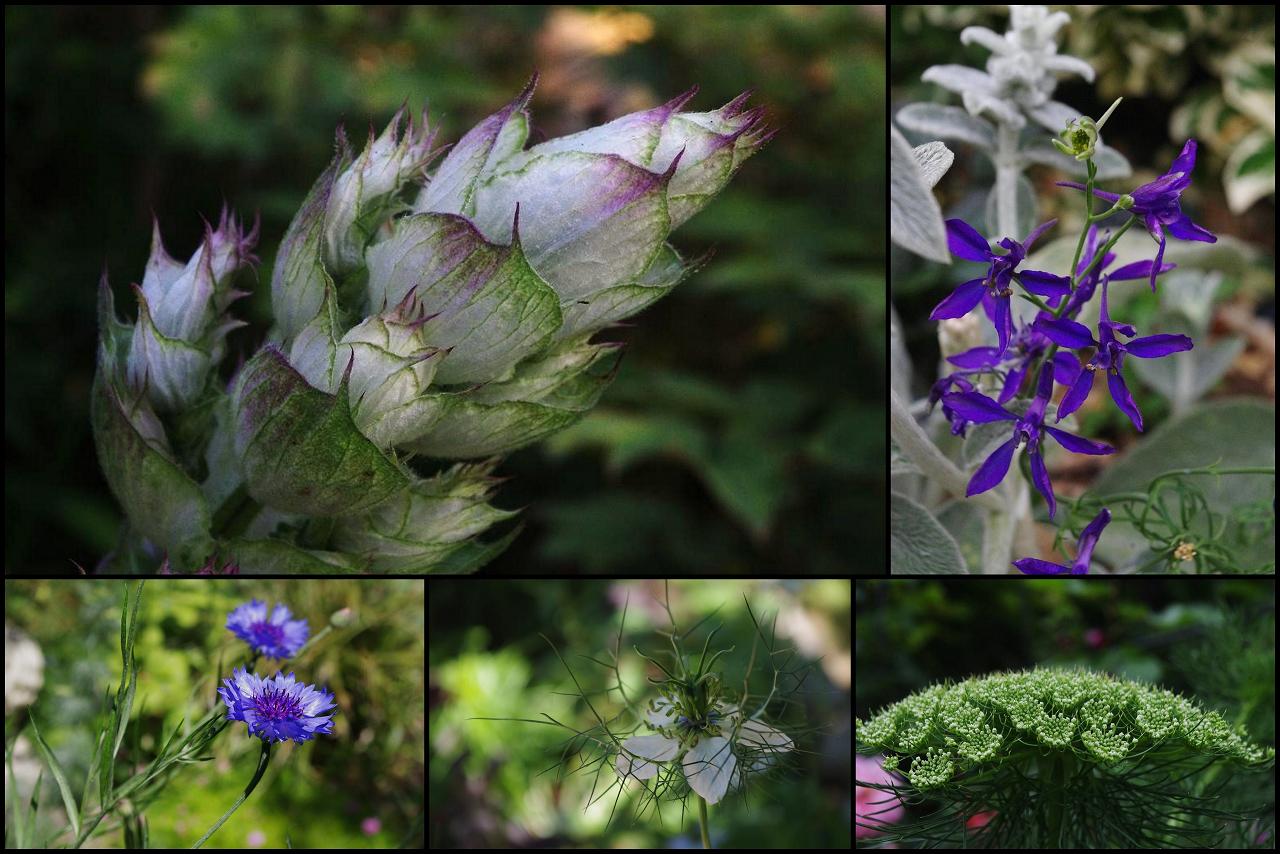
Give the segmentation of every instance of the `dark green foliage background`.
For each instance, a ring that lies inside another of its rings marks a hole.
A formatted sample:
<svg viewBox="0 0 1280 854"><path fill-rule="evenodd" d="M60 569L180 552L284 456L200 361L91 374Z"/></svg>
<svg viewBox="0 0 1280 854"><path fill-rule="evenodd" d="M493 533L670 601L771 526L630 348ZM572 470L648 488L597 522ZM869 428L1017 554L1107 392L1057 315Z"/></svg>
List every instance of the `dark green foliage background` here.
<svg viewBox="0 0 1280 854"><path fill-rule="evenodd" d="M186 258L223 202L263 220L262 266L235 313L255 325L232 335L225 373L257 348L269 318L270 261L286 224L330 154L334 128L343 121L357 142L407 99L415 109L427 101L448 142L513 96L535 67L544 77L533 103L536 135L558 136L668 98L696 83L703 88L692 108L712 109L751 85L781 132L720 198L675 235L675 244L690 256L715 249L712 265L617 335L630 342L620 375L598 409L581 427L548 445L517 453L502 465L501 506L526 508L527 529L494 571L622 571L655 565L709 572L844 572L853 553L872 566L883 562L884 101L884 14L845 6L811 7L447 7L6 8L5 308L6 572L73 571L72 560L90 568L114 545L119 512L98 471L86 412L95 350L94 289L105 262L122 311L133 313L127 285L142 278L154 210L173 254ZM615 53L575 49L582 38L622 38Z"/></svg>
<svg viewBox="0 0 1280 854"><path fill-rule="evenodd" d="M680 801L662 801L660 822L634 782L626 788L609 823L617 789L586 810L597 767L581 768L580 760L558 763L567 732L550 726L517 722L468 720L477 717L536 718L544 712L581 731L596 724L561 662L539 633L551 639L604 717L621 707L599 692L613 679L609 671L582 656L609 661L627 605L621 656L625 689L640 706L654 695L643 679L662 674L635 654L632 645L657 658L667 642L653 630L669 628L662 581L588 581L457 579L429 580L430 783L429 834L431 847L651 848L699 846L695 801L682 817ZM796 737L798 750L779 770L709 809L714 847L780 849L848 848L850 839L850 737L849 701L850 584L847 580L790 581L671 580L669 605L682 632L721 607L690 639L688 646L695 661L708 632L723 623L710 649L736 648L717 661L731 693L740 693L755 633L743 596L762 623L779 611L776 649L799 647L798 633L808 639L788 667L814 666L795 692L783 679L778 690L795 702L771 705L770 720ZM763 698L770 684L762 646L752 676L752 697ZM597 796L617 779L610 767L600 771Z"/></svg>
<svg viewBox="0 0 1280 854"><path fill-rule="evenodd" d="M299 659L281 664L283 670L335 693L334 736L277 748L262 784L205 847L246 848L251 832L264 835L262 847L285 848L287 835L292 847L398 847L408 834L408 847L421 847L421 832L410 835L423 807L424 739L424 583L410 580L354 581L305 580L170 579L148 581L143 589L135 651L140 671L132 718L119 757L116 781L132 775L131 762L148 762L185 713L189 722L203 716L217 701L215 677L244 661L248 648L225 628L227 612L252 598L288 604L296 617L307 618L314 637L338 609L348 607L357 615L354 625L330 633ZM39 643L45 662L43 687L34 706L5 719L9 736L31 714L64 768L77 800L93 753L104 690L118 683L120 667L120 610L125 581L6 581L5 618ZM261 743L235 722L212 745L213 762L181 767L159 799L147 811L153 848L182 848L191 846L242 793L257 764ZM46 769L41 812L61 803ZM381 831L364 835L360 823L369 816L380 819ZM121 847L119 830L100 837L105 847ZM274 675L273 662L263 659L256 668L259 675ZM132 753L136 735L142 755Z"/></svg>

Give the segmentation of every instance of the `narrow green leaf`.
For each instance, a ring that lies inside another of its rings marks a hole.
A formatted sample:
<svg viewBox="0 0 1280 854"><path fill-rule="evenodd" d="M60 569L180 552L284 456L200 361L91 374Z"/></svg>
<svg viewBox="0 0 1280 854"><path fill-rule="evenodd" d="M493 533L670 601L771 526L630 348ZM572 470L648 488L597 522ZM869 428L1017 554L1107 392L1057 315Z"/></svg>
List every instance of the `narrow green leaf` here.
<svg viewBox="0 0 1280 854"><path fill-rule="evenodd" d="M37 780L31 794L29 808L25 818L26 826L23 832L23 838L27 840L27 847L36 848L43 846L38 845L35 835L38 809L39 795L43 781L43 768L41 768L37 776Z"/></svg>
<svg viewBox="0 0 1280 854"><path fill-rule="evenodd" d="M63 800L72 828L73 835L79 837L79 810L62 767L40 732L34 716L31 716L31 725L37 747L53 775Z"/></svg>
<svg viewBox="0 0 1280 854"><path fill-rule="evenodd" d="M17 735L15 734L13 740L9 744L6 750L6 762L8 778L8 789L12 794L11 800L13 813L12 820L6 822L6 847L9 847L10 838L9 832L12 827L14 847L21 849L26 847L26 840L25 827L18 790L12 764L12 754Z"/></svg>
<svg viewBox="0 0 1280 854"><path fill-rule="evenodd" d="M97 776L100 770L101 757L107 733L104 729L98 736L94 752L90 763L82 793L80 804L80 819L82 823L89 808L90 792L94 790Z"/></svg>

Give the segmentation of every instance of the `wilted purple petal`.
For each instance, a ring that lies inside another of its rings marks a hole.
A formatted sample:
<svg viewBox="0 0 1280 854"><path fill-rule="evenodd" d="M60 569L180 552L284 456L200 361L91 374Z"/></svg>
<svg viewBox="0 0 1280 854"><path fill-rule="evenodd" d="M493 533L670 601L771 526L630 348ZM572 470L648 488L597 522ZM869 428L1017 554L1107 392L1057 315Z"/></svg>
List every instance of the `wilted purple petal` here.
<svg viewBox="0 0 1280 854"><path fill-rule="evenodd" d="M1073 564L1072 570L1073 574L1083 574L1087 573L1091 559L1092 553L1104 528L1108 525L1112 518L1109 509L1103 508L1087 526L1082 532L1078 542L1077 556Z"/></svg>
<svg viewBox="0 0 1280 854"><path fill-rule="evenodd" d="M1043 459L1042 449L1038 448L1029 454L1032 480L1037 490L1045 500L1048 507L1048 517L1052 520L1056 512L1056 500L1054 495L1050 478Z"/></svg>
<svg viewBox="0 0 1280 854"><path fill-rule="evenodd" d="M1013 561L1013 565L1025 574L1036 575L1056 575L1070 573L1070 568L1062 565L1034 558L1024 558Z"/></svg>

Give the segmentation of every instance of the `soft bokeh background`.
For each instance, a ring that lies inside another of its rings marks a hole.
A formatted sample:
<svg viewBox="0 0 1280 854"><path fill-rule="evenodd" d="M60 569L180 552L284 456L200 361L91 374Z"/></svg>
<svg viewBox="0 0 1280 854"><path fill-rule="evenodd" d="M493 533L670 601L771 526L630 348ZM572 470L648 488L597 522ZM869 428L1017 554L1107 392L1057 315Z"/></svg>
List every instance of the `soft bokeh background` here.
<svg viewBox="0 0 1280 854"><path fill-rule="evenodd" d="M181 718L200 719L216 700L216 675L243 661L248 648L225 628L227 612L252 598L285 603L318 634L336 610L349 607L357 617L353 625L335 630L282 667L305 681L327 687L335 694L334 736L279 747L259 788L205 846L286 848L286 834L293 847L422 847L421 823L424 753L424 582L408 580L373 581L178 579L148 581L142 594L135 654L140 668L134 713L120 756L116 781L126 780L135 732L140 734L141 762L148 762ZM124 582L6 581L5 590L6 627L16 626L39 644L44 658L43 687L33 707L6 716L6 737L30 713L65 769L75 796L79 799L94 747L104 691L118 685L120 666L120 609ZM213 762L181 767L159 799L147 811L152 847L185 848L194 843L242 793L257 764L261 742L247 736L245 724L233 723L212 743ZM61 810L61 802L47 770L41 808L46 815ZM103 847L121 847L121 833L116 830L93 843ZM257 672L275 672L264 659Z"/></svg>
<svg viewBox="0 0 1280 854"><path fill-rule="evenodd" d="M141 279L155 211L174 255L191 252L224 201L264 222L258 283L235 312L255 325L232 335L225 371L258 346L269 319L270 262L288 221L330 156L334 127L342 121L358 140L371 122L380 129L402 102L429 104L447 142L511 99L535 68L543 75L532 105L537 137L560 135L662 102L696 83L702 87L692 109L714 109L750 86L781 132L714 203L674 235L689 257L714 248L714 263L617 335L630 343L620 374L596 411L573 430L503 463L502 507L525 507L528 527L495 571L620 571L656 565L709 572L839 572L853 553L875 562L883 557L884 23L881 6L529 7L288 7L6 8L6 337L6 570L12 572L92 566L114 544L119 513L98 471L86 413L96 342L94 290L105 262L122 310L133 310L127 284Z"/></svg>
<svg viewBox="0 0 1280 854"><path fill-rule="evenodd" d="M652 630L668 627L663 581L604 582L456 580L430 580L430 838L432 847L699 848L696 808L682 817L679 802L661 803L662 821L654 817L652 803L637 820L640 787L633 783L621 795L613 821L606 827L617 790L588 808L596 767L576 774L571 760L561 777L558 761L567 732L550 726L507 721L468 721L472 717L538 717L544 712L582 731L596 722L559 658L538 633L552 640L605 718L619 710L616 701L600 694L612 675L582 655L607 661L618 640L624 604L629 602L621 645L622 677L629 697L647 703L644 678L660 673L634 653L633 643L650 655L665 641ZM740 688L750 658L754 629L743 596L761 623L776 615L776 649L794 648L788 669L815 664L776 722L796 737L799 750L786 771L762 780L745 796L731 795L710 810L711 839L716 848L848 848L850 837L850 583L846 581L742 581L688 580L670 582L670 608L683 630L720 608L690 639L696 657L709 630L724 624L711 648L736 647L720 659L727 686ZM753 696L764 696L770 684L758 658L751 685ZM597 795L616 779L611 769L602 770ZM785 694L793 689L783 678L778 689Z"/></svg>
<svg viewBox="0 0 1280 854"><path fill-rule="evenodd" d="M1209 707L1221 711L1229 722L1242 724L1257 743L1275 745L1275 583L1269 580L1095 579L1067 579L1038 582L1014 578L976 581L907 579L855 582L855 709L864 720L883 707L936 682L1035 666L1084 667L1190 694Z"/></svg>

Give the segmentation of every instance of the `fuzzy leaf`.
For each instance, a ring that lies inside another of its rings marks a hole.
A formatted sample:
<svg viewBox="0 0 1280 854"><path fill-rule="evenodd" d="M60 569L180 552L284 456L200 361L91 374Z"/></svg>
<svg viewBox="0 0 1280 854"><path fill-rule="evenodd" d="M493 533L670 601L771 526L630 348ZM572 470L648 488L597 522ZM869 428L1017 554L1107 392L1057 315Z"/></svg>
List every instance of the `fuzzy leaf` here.
<svg viewBox="0 0 1280 854"><path fill-rule="evenodd" d="M927 509L899 493L891 493L891 529L890 574L914 573L925 574L968 574L968 569L957 544L947 531Z"/></svg>

